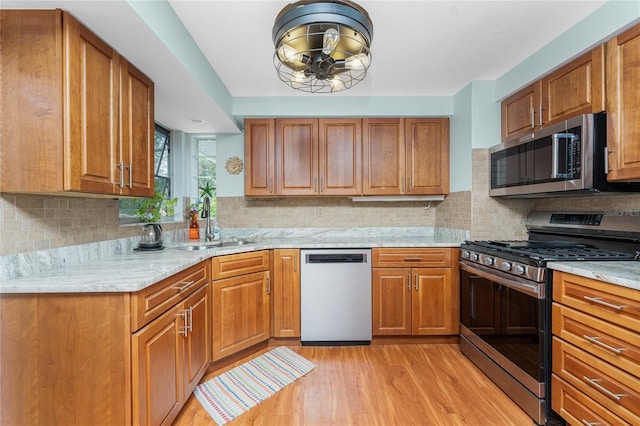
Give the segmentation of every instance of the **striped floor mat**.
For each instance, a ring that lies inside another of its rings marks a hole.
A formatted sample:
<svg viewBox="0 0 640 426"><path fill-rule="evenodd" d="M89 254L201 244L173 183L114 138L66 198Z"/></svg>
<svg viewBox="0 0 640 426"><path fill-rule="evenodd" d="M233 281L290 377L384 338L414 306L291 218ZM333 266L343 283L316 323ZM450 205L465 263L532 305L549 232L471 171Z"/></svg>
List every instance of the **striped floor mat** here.
<svg viewBox="0 0 640 426"><path fill-rule="evenodd" d="M280 346L258 357L228 371L197 386L193 393L218 425L226 424L238 416L269 397L315 368L316 365L285 346Z"/></svg>

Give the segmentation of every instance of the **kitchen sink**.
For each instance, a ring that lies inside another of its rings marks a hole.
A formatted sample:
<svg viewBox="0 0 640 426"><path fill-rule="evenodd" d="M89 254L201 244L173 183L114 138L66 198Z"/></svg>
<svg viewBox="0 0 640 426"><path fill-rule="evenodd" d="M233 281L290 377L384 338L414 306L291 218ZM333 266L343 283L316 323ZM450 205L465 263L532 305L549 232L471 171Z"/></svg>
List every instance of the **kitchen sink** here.
<svg viewBox="0 0 640 426"><path fill-rule="evenodd" d="M203 244L198 244L186 245L175 247L176 249L186 251L191 251L208 250L218 248L238 246L254 243L252 241L242 240L223 240L221 241L216 241Z"/></svg>
<svg viewBox="0 0 640 426"><path fill-rule="evenodd" d="M239 246L247 244L252 244L253 242L254 241L240 240L231 240L227 241L223 241L217 246L222 247Z"/></svg>
<svg viewBox="0 0 640 426"><path fill-rule="evenodd" d="M184 251L190 251L207 250L216 248L221 246L220 245L216 245L210 244L212 245L190 245L175 247L176 249Z"/></svg>

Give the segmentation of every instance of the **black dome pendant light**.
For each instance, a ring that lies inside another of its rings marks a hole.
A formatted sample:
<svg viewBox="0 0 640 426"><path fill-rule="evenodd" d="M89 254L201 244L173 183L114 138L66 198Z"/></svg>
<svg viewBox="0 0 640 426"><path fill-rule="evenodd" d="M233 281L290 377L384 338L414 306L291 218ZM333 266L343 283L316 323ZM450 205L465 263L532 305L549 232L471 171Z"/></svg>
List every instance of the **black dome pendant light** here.
<svg viewBox="0 0 640 426"><path fill-rule="evenodd" d="M294 89L315 93L329 93L349 89L364 79L371 62L370 48L373 35L373 24L367 12L354 2L345 0L321 1L303 0L288 5L278 15L274 24L272 34L275 47L274 64L280 79Z"/></svg>

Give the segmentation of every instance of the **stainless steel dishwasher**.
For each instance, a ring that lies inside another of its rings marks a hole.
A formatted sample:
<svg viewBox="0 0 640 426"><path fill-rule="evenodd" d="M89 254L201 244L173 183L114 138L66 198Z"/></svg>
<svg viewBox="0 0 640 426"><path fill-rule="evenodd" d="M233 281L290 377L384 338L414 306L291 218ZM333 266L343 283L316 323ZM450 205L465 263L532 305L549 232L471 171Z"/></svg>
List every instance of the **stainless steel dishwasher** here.
<svg viewBox="0 0 640 426"><path fill-rule="evenodd" d="M302 249L301 254L301 345L354 345L369 344L372 337L371 249L320 249L306 250Z"/></svg>

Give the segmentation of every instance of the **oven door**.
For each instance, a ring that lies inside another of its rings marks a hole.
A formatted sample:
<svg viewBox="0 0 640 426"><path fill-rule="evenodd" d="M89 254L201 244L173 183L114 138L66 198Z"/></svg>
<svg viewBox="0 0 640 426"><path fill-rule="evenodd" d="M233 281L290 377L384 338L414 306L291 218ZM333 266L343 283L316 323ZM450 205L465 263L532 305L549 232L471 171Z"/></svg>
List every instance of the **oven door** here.
<svg viewBox="0 0 640 426"><path fill-rule="evenodd" d="M545 394L546 334L546 317L545 284L527 282L471 262L460 260L460 267L462 336L475 345L483 353L539 398L544 398Z"/></svg>

